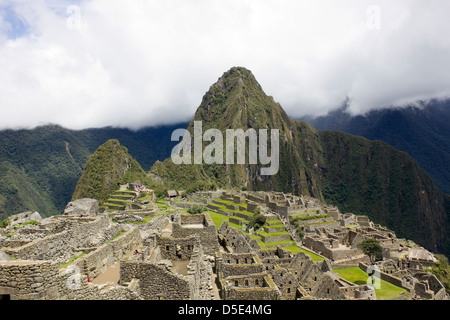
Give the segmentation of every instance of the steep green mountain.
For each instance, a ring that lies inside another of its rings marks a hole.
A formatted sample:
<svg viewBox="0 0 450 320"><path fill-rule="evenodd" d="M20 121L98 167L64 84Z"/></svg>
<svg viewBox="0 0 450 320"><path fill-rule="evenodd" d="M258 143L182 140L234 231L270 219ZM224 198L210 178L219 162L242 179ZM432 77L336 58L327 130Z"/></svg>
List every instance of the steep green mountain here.
<svg viewBox="0 0 450 320"><path fill-rule="evenodd" d="M46 216L61 214L74 193L75 187L91 154L101 145L110 139L118 139L140 163L145 170L149 170L156 160L167 158L174 144L169 140L174 129L181 127L186 127L187 124L144 128L137 131L111 127L81 130L70 130L54 125L48 125L29 130L6 130L0 131L0 220L9 215L31 210L38 211L41 215Z"/></svg>
<svg viewBox="0 0 450 320"><path fill-rule="evenodd" d="M249 70L242 68L232 68L215 83L205 95L188 129L193 136L194 121L202 121L203 129L216 128L222 131L226 129L280 129L280 168L278 174L271 176L260 176L259 171L260 165L205 165L175 165L170 158L162 162L156 162L150 172L162 179L167 187L189 189L203 181L204 185L253 190L270 190L312 195L328 202L339 206L342 211L368 215L377 223L381 223L396 231L398 236L411 238L431 250L449 253L448 222L448 198L440 192L429 177L409 155L399 151L380 141L372 141L340 132L330 131L318 131L306 122L293 120L286 115L281 106L265 94ZM205 141L204 146L210 143Z"/></svg>
<svg viewBox="0 0 450 320"><path fill-rule="evenodd" d="M445 206L446 197L434 184L430 177L419 167L418 163L405 152L400 152L388 145L380 141L370 141L363 138L335 131L321 131L319 135L323 146L324 180L322 187L323 193L328 202L337 205L345 212L363 213L379 224L386 225L402 237L414 239L431 250L448 252L448 210Z"/></svg>
<svg viewBox="0 0 450 320"><path fill-rule="evenodd" d="M193 137L194 133L194 121L201 121L203 125L203 131L213 128L218 129L223 132L224 140L224 155L226 150L225 145L226 129L242 129L246 132L248 128L261 129L279 129L280 139L280 167L279 174L272 176L260 176L261 164L255 165L222 165L214 164L209 166L199 165L174 165L171 159L167 159L162 163L157 161L150 171L161 178L168 187L188 188L203 181L226 188L246 188L250 190L263 189L277 190L287 192L306 194L320 197L320 192L316 185L316 178L312 169L306 165L302 152L303 151L295 147L301 144L301 136L297 134L297 125L273 99L265 94L252 73L243 68L233 68L217 81L204 96L201 104L187 129ZM304 143L312 147L315 142L311 140ZM210 143L206 142L202 145L206 146ZM270 148L270 139L268 144Z"/></svg>
<svg viewBox="0 0 450 320"><path fill-rule="evenodd" d="M124 184L128 182L147 180L147 174L136 161L128 153L127 148L121 145L118 140L112 139L102 145L91 155L81 176L76 186L72 199L73 200L84 198L92 198L97 199L101 202L105 201L115 190L119 189L120 184Z"/></svg>
<svg viewBox="0 0 450 320"><path fill-rule="evenodd" d="M320 117L305 117L304 120L310 123L319 130L337 130L364 137L371 140L381 140L399 150L404 151L411 155L432 178L436 185L446 194L450 194L450 104L450 100L432 100L427 102L422 102L417 106L411 106L370 111L366 114L353 116L347 112L348 106L347 102L340 108Z"/></svg>

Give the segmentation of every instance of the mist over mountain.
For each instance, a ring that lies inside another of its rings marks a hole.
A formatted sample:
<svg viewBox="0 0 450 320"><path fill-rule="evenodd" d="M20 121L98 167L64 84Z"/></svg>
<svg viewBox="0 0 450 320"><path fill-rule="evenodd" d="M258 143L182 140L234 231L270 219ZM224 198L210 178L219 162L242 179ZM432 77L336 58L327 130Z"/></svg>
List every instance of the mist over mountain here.
<svg viewBox="0 0 450 320"><path fill-rule="evenodd" d="M419 162L421 167L430 175L437 186L446 194L450 194L450 100L432 100L427 102L423 102L401 108L393 108L378 110L373 110L363 115L351 115L348 111L348 104L345 104L340 108L330 112L325 116L317 117L303 117L302 119L310 123L319 130L336 130L364 137L370 140L381 140L398 149L406 152Z"/></svg>
<svg viewBox="0 0 450 320"><path fill-rule="evenodd" d="M213 84L204 96L191 123L142 129L137 131L109 127L76 131L56 126L45 126L30 130L10 130L0 131L0 208L2 217L27 210L37 211L46 216L62 213L67 202L80 196L98 196L98 190L91 194L88 189L97 182L87 179L80 179L85 170L88 177L100 173L94 181L107 181L115 183L127 175L125 171L120 174L117 181L105 179L101 173L104 168L107 175L114 170L114 163L124 163L129 154L139 165L131 172L142 176L141 168L163 183L163 188L190 190L220 187L232 189L261 190L272 190L310 195L337 206L344 212L367 215L375 222L393 229L398 236L412 239L431 250L449 253L449 222L450 199L440 191L426 173L412 157L381 141L374 141L337 131L319 131L305 121L293 120L271 96L266 95L253 74L245 68L237 67L229 70ZM279 172L273 176L260 175L261 163L237 165L222 164L175 165L169 157L176 142L171 141L172 132L179 128L186 128L192 133L194 121L201 121L204 129L216 128L222 131L228 129L278 129L280 133L280 153ZM98 148L110 139L116 139L127 151L117 153L117 159L108 159L109 150L115 150L115 144L107 144L106 153ZM429 127L440 133L439 127L428 121ZM87 165L89 158L95 164L90 171ZM80 188L74 193L77 182ZM394 121L390 126L399 127Z"/></svg>

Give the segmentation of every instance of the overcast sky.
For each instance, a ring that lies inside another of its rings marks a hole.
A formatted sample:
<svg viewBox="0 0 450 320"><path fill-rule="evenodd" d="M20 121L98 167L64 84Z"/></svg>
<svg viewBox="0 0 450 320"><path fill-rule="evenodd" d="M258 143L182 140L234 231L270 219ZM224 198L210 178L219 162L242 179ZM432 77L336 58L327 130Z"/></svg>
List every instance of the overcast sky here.
<svg viewBox="0 0 450 320"><path fill-rule="evenodd" d="M0 0L0 128L32 127L52 122L73 129L111 125L135 128L190 120L209 87L226 71L235 66L243 66L251 70L266 92L279 102L290 116L321 115L340 106L346 97L350 98L351 112L362 113L370 109L410 103L416 100L450 97L450 0L397 0L393 1L333 0L275 0L121 0L61 1L51 0Z"/></svg>

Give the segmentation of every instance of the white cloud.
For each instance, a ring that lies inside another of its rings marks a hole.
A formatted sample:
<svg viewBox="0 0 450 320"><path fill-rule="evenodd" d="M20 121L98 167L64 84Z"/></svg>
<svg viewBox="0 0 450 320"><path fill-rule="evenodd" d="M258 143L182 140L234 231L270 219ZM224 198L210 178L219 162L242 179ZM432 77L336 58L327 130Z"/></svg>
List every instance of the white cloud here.
<svg viewBox="0 0 450 320"><path fill-rule="evenodd" d="M355 112L407 103L419 99L450 96L450 76L447 70L450 63L450 3L446 1L397 0L363 1L359 0L335 1L212 0L134 1L96 0L88 1L0 0L0 127L28 127L51 122L75 129L109 125L136 127L189 120L212 83L232 66L245 66L253 72L267 94L274 96L291 116L321 114L340 105L348 95L351 100L351 110ZM27 25L27 33L12 37L11 12ZM379 9L379 29L369 29L368 24L375 16L366 10L371 6Z"/></svg>

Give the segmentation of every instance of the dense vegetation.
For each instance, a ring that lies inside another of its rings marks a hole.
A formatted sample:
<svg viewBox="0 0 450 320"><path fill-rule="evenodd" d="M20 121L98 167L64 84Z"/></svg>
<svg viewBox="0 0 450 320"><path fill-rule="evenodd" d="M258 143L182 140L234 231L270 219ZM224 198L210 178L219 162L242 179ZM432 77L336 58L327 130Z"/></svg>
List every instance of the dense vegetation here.
<svg viewBox="0 0 450 320"><path fill-rule="evenodd" d="M367 239L358 244L358 248L362 250L364 254L368 256L370 260L372 265L379 259L381 259L382 255L382 251L383 249L380 244L378 240L374 239Z"/></svg>
<svg viewBox="0 0 450 320"><path fill-rule="evenodd" d="M46 216L61 214L74 193L75 187L91 154L101 145L110 139L118 139L147 171L157 161L168 157L174 144L169 140L174 129L187 127L187 123L171 126L163 126L155 128L146 128L136 131L111 127L76 131L66 129L59 126L51 125L39 127L32 130L8 130L0 131L0 220L9 215L27 211L38 211L41 215Z"/></svg>
<svg viewBox="0 0 450 320"><path fill-rule="evenodd" d="M411 155L432 178L435 183L443 192L450 194L450 105L450 100L439 101L433 100L418 106L410 106L401 108L374 110L364 115L353 116L347 112L348 104L321 117L314 118L308 117L304 119L320 130L336 130L364 137L371 140L381 140L399 150L404 151Z"/></svg>
<svg viewBox="0 0 450 320"><path fill-rule="evenodd" d="M97 199L102 203L106 201L113 192L119 189L120 185L132 182L138 182L156 190L161 193L161 186L153 181L142 168L136 160L128 154L128 149L120 144L117 139L111 139L101 146L91 155L81 176L78 182L73 195L72 200L84 198L92 198Z"/></svg>
<svg viewBox="0 0 450 320"><path fill-rule="evenodd" d="M428 270L434 274L445 287L448 294L449 292L450 294L450 266L448 260L448 258L442 255L437 255L438 261L435 267Z"/></svg>

